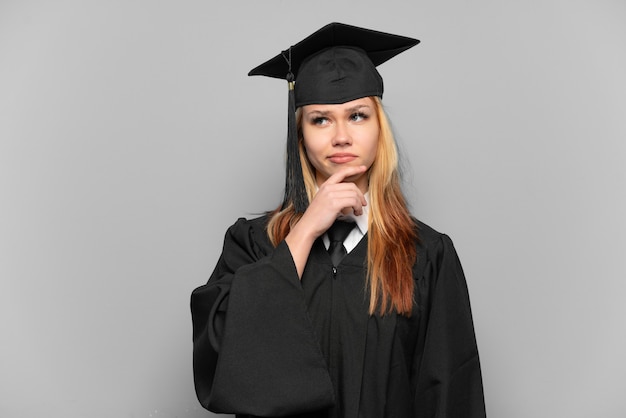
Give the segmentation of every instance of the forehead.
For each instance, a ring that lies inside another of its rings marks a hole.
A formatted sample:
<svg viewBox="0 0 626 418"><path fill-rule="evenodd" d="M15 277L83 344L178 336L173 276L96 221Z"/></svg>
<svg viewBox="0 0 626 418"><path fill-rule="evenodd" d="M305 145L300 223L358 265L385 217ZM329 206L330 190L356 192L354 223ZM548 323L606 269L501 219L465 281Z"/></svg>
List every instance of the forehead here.
<svg viewBox="0 0 626 418"><path fill-rule="evenodd" d="M316 112L345 112L353 110L357 108L364 107L368 107L373 108L374 102L370 96L362 98L339 104L312 104L303 106L303 110L305 113Z"/></svg>

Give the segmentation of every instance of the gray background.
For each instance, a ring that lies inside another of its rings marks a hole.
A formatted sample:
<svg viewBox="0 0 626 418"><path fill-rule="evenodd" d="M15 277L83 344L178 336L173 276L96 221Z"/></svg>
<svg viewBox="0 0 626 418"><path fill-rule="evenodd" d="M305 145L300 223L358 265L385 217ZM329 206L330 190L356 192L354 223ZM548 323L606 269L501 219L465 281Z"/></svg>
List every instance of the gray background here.
<svg viewBox="0 0 626 418"><path fill-rule="evenodd" d="M207 417L194 398L191 370L191 328L188 304L190 291L206 281L219 254L224 231L238 216L250 216L274 207L282 196L286 86L278 80L245 77L248 70L332 20L418 37L421 45L380 67L386 82L385 104L393 122L405 161L406 189L416 216L453 237L468 277L483 368L488 412L491 417L626 417L625 241L626 215L626 4L623 0L427 1L158 1L0 0L0 417Z"/></svg>

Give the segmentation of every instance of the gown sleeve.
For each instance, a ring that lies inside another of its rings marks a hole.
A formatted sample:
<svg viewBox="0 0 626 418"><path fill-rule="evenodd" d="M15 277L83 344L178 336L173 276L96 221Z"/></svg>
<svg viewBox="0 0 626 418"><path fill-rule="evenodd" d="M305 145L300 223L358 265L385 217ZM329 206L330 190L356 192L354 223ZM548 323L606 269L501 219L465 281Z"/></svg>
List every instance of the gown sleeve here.
<svg viewBox="0 0 626 418"><path fill-rule="evenodd" d="M193 330L193 363L196 392L201 405L214 412L243 414L258 416L280 416L293 415L326 408L334 403L333 387L307 312L304 295L290 251L284 240L275 249L259 244L259 235L266 231L253 228L249 221L241 219L226 232L223 250L217 265L207 284L194 290L191 299Z"/></svg>
<svg viewBox="0 0 626 418"><path fill-rule="evenodd" d="M422 312L421 331L414 359L414 372L416 377L414 403L414 409L416 417L450 418L454 417L473 418L486 417L481 372L467 286L460 262L451 240L447 235L440 235L427 262L422 280L418 284L423 295L420 299Z"/></svg>

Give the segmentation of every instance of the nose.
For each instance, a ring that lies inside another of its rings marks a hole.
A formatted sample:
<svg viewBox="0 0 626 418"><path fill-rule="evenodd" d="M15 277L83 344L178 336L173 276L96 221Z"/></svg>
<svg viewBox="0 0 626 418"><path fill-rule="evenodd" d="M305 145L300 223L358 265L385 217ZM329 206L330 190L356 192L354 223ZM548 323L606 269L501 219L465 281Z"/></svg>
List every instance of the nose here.
<svg viewBox="0 0 626 418"><path fill-rule="evenodd" d="M338 146L349 145L352 143L351 134L350 136L349 128L345 122L338 122L335 126L335 130L333 140L333 146Z"/></svg>

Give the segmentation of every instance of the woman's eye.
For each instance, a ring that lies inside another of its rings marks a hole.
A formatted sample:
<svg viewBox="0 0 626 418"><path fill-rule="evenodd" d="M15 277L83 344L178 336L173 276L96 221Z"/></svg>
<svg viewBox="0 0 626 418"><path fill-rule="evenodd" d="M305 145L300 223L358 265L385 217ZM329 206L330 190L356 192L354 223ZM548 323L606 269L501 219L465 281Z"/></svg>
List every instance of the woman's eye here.
<svg viewBox="0 0 626 418"><path fill-rule="evenodd" d="M328 118L324 117L316 117L312 119L312 123L315 125L320 125L320 126L328 124Z"/></svg>
<svg viewBox="0 0 626 418"><path fill-rule="evenodd" d="M364 113L360 112L356 112L358 113L355 113L350 116L350 120L354 122L359 122L367 119L368 117L369 116Z"/></svg>

